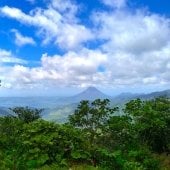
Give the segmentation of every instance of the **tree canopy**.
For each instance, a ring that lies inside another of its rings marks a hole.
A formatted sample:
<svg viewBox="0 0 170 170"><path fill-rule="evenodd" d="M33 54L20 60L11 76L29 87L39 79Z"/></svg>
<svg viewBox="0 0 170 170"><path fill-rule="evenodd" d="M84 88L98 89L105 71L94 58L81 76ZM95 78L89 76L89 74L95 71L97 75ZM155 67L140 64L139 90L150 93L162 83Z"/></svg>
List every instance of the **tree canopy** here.
<svg viewBox="0 0 170 170"><path fill-rule="evenodd" d="M17 114L14 116L0 117L0 169L5 170L11 169L16 170L51 169L57 170L73 168L88 170L165 170L170 168L169 164L170 160L168 155L170 148L170 100L167 98L158 98L145 101L138 99L130 101L125 105L123 116L115 114L118 108L111 106L109 100L102 100L98 99L94 101L81 101L74 113L69 118L68 122L64 124L60 124L43 120L40 116L42 110L26 108L13 108L13 111Z"/></svg>

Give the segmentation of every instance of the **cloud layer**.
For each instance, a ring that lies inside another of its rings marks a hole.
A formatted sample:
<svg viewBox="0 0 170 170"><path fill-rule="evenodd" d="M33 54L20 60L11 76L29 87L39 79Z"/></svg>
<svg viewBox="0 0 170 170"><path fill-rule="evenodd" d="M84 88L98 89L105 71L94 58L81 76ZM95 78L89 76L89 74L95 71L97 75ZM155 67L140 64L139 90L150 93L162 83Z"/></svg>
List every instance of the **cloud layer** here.
<svg viewBox="0 0 170 170"><path fill-rule="evenodd" d="M4 66L0 70L1 79L5 82L4 87L11 87L14 83L16 88L36 88L40 86L69 86L84 87L92 85L110 87L114 86L153 85L157 85L161 86L170 84L170 23L169 18L151 13L143 9L132 10L128 8L126 0L101 0L104 4L114 8L108 11L93 11L89 18L94 25L90 27L81 22L81 18L77 18L77 12L80 10L79 5L68 0L48 1L46 9L40 8L35 8L26 14L20 9L7 6L0 8L0 13L4 16L18 21L26 26L36 27L35 35L42 39L42 44L53 44L57 47L66 50L64 55L57 54L50 57L48 54L42 54L39 67L34 67L30 68L23 65L23 61L18 58L12 56L10 52L4 50L0 50L0 64ZM28 44L36 45L31 37L24 36L15 30L16 44L20 46ZM100 42L99 44L89 48L85 44ZM4 62L11 62L16 64L13 66L6 66Z"/></svg>
<svg viewBox="0 0 170 170"><path fill-rule="evenodd" d="M61 48L68 49L75 49L82 45L85 42L89 40L93 39L93 35L91 31L85 26L80 24L75 16L76 11L77 7L69 1L66 0L59 2L54 0L49 4L47 9L37 8L33 9L28 15L19 9L6 6L2 7L0 10L3 15L9 17L18 21L28 26L33 26L37 28L37 33L42 39L42 43L45 44L52 42ZM56 5L60 4L60 6Z"/></svg>

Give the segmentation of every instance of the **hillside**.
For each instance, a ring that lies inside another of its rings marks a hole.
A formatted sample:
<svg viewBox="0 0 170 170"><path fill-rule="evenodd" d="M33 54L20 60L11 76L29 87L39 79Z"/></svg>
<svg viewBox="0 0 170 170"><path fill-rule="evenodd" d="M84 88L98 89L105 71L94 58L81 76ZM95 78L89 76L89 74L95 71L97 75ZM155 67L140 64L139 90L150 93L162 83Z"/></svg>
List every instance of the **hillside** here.
<svg viewBox="0 0 170 170"><path fill-rule="evenodd" d="M0 117L11 115L15 115L16 114L9 109L4 107L0 107Z"/></svg>
<svg viewBox="0 0 170 170"><path fill-rule="evenodd" d="M134 99L139 98L143 100L147 100L162 96L166 97L170 97L170 90L166 90L162 91L159 91L146 94L130 93L122 93L117 96L112 98L111 101L115 104L121 104L129 101L130 100Z"/></svg>
<svg viewBox="0 0 170 170"><path fill-rule="evenodd" d="M96 88L94 87L88 87L87 89L78 94L71 97L73 101L78 100L94 100L99 98L102 99L109 98L111 97L107 95L102 92Z"/></svg>
<svg viewBox="0 0 170 170"><path fill-rule="evenodd" d="M142 94L124 93L117 95L119 96L111 97L105 94L96 88L94 87L90 87L85 90L73 96L69 97L61 97L63 98L57 97L37 97L7 98L0 98L0 103L1 101L0 108L0 116L4 116L14 114L7 108L19 106L25 107L23 106L27 106L35 108L44 108L44 110L42 114L43 119L58 122L65 122L67 119L68 115L72 114L81 100L90 100L90 101L94 100L98 98L102 99L109 98L111 102L112 105L116 105L122 108L123 108L125 103L133 99L139 98L143 100L147 100L155 98L155 97L164 96L170 97L170 90L166 90L157 92L153 92L148 94ZM122 113L117 113L120 114Z"/></svg>
<svg viewBox="0 0 170 170"><path fill-rule="evenodd" d="M165 90L163 91L154 92L147 94L139 95L136 97L143 99L150 99L162 96L166 97L170 97L170 90Z"/></svg>

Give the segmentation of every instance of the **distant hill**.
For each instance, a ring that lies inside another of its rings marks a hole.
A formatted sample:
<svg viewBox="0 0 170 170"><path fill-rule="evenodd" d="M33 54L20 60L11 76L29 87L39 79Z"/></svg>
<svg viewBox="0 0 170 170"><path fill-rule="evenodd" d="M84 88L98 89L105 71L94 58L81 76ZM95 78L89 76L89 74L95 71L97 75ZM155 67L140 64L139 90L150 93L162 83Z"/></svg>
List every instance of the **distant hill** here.
<svg viewBox="0 0 170 170"><path fill-rule="evenodd" d="M42 113L42 117L43 119L55 122L59 122L62 123L67 121L69 115L74 113L74 112L77 107L78 103L73 103L75 104L71 104L59 107L49 109L45 109Z"/></svg>
<svg viewBox="0 0 170 170"><path fill-rule="evenodd" d="M111 97L101 92L101 91L94 87L88 87L87 89L73 96L68 97L60 98L60 102L65 103L67 105L73 103L78 103L82 100L89 100L91 101L97 99L106 99L106 98L110 99Z"/></svg>
<svg viewBox="0 0 170 170"><path fill-rule="evenodd" d="M50 120L60 122L65 122L70 114L74 113L74 111L81 100L92 100L90 101L100 98L100 99L104 99L106 98L110 99L112 105L116 105L122 108L126 102L127 102L133 99L139 98L143 100L147 100L152 99L156 97L163 96L170 97L170 90L166 90L157 92L153 92L148 94L143 94L123 93L114 97L109 96L103 93L99 90L94 87L90 87L85 90L73 96L69 97L61 97L63 98L57 97L24 97L11 98L13 97L0 98L0 116L5 116L14 114L11 110L7 109L10 107L23 106L27 106L35 108L44 108L44 112L42 113L42 117L47 120Z"/></svg>
<svg viewBox="0 0 170 170"><path fill-rule="evenodd" d="M147 100L152 99L158 97L164 96L165 97L170 97L170 90L163 90L165 91L154 92L146 94L139 94L127 93L123 93L117 96L112 98L111 101L114 103L119 103L117 104L121 103L124 103L134 99L139 98L143 100Z"/></svg>
<svg viewBox="0 0 170 170"><path fill-rule="evenodd" d="M15 113L9 109L4 107L0 107L0 117L12 115L13 117L15 114Z"/></svg>
<svg viewBox="0 0 170 170"><path fill-rule="evenodd" d="M110 96L108 96L97 89L98 88L92 87L90 87L88 88L82 92L76 95L71 97L73 100L94 100L99 98L101 99L110 98Z"/></svg>
<svg viewBox="0 0 170 170"><path fill-rule="evenodd" d="M124 103L135 98L138 98L136 97L140 95L139 94L127 93L122 93L118 95L117 96L112 98L111 101L113 104L117 104Z"/></svg>
<svg viewBox="0 0 170 170"><path fill-rule="evenodd" d="M143 99L150 99L163 96L166 97L170 97L170 90L163 90L165 91L154 92L147 94L139 95L136 97Z"/></svg>

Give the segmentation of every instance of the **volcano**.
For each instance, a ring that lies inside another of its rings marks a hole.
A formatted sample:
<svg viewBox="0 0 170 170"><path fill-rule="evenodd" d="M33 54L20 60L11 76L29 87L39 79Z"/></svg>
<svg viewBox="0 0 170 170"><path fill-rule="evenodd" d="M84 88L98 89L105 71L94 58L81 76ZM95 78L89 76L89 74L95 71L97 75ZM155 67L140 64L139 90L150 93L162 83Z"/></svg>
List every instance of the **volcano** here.
<svg viewBox="0 0 170 170"><path fill-rule="evenodd" d="M88 100L103 99L110 98L110 97L103 93L101 91L94 87L88 87L87 89L80 93L72 97L77 100Z"/></svg>

